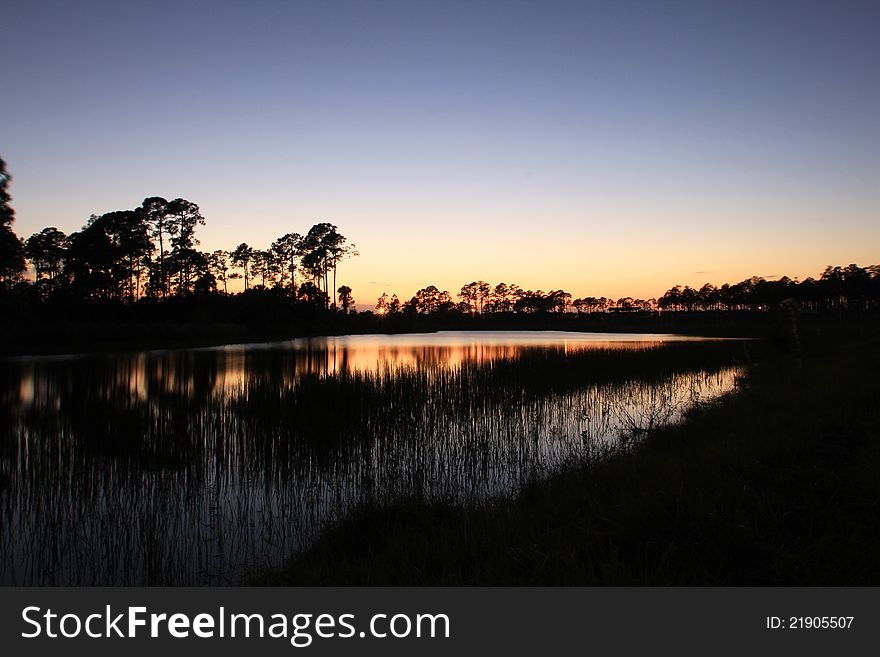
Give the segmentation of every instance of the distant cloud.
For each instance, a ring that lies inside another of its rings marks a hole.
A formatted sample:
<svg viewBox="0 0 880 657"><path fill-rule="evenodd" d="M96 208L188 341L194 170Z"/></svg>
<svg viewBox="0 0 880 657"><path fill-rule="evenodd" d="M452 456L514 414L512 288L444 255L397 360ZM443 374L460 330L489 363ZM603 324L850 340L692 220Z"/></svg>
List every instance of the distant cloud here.
<svg viewBox="0 0 880 657"><path fill-rule="evenodd" d="M714 272L710 271L695 271L694 274L701 275L710 274Z"/></svg>
<svg viewBox="0 0 880 657"><path fill-rule="evenodd" d="M391 286L392 284L391 282L383 281L368 281L369 286L370 285Z"/></svg>

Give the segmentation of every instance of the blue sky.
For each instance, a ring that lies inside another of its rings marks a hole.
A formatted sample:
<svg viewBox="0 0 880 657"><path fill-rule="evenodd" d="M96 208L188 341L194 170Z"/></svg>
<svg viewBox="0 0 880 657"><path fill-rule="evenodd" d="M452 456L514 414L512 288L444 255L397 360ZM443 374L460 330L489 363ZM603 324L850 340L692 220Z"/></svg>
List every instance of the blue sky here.
<svg viewBox="0 0 880 657"><path fill-rule="evenodd" d="M357 244L362 255L339 271L364 306L386 290L408 296L429 282L454 291L471 279L514 282L532 289L564 288L577 295L656 296L673 284L736 281L749 275L816 275L826 264L877 263L880 240L880 2L656 2L20 2L4 9L0 53L6 64L0 113L0 153L11 169L17 233L25 236L47 225L75 231L94 213L137 206L145 196L185 197L199 204L208 223L200 232L203 249L232 248L242 240L261 248L283 233L331 220Z"/></svg>

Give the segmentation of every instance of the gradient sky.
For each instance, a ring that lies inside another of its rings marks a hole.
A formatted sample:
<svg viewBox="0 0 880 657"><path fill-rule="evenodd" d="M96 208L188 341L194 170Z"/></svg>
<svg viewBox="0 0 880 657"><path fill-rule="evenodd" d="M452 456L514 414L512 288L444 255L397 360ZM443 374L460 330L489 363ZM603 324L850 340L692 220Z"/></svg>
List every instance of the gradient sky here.
<svg viewBox="0 0 880 657"><path fill-rule="evenodd" d="M138 206L145 196L184 197L199 204L208 224L199 231L203 249L230 248L243 241L261 249L287 231L305 232L316 221L331 221L358 246L361 256L340 266L339 284L348 283L363 308L385 291L405 297L431 282L453 293L470 280L505 281L544 291L561 287L576 295L657 297L672 285L733 282L751 275L816 276L827 264L880 263L880 2L735 1L468 2L260 2L43 2L6 2L0 23L0 61L5 62L0 100L0 153L11 171L17 234L25 236L51 224L71 233L93 214Z"/></svg>

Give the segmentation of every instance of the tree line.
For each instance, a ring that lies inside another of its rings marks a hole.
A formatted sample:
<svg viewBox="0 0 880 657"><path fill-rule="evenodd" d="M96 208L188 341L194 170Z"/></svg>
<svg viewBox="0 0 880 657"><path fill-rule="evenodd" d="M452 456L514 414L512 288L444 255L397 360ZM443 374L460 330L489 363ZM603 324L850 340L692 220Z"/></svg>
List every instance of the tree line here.
<svg viewBox="0 0 880 657"><path fill-rule="evenodd" d="M292 232L279 237L266 249L257 249L243 242L233 249L204 252L198 249L197 227L206 223L197 204L182 198L169 200L159 197L146 197L139 207L91 216L83 228L68 235L56 227L47 227L23 240L17 237L12 229L14 218L8 186L11 179L4 161L0 158L0 286L7 290L16 287L30 288L41 300L60 297L84 300L105 299L135 302L143 298L160 299L229 292L229 280L243 279L244 289L277 289L289 294L292 300L327 307L336 306L336 299L346 313L354 306L350 286L337 286L337 267L342 260L358 255L355 249L332 223L316 223L304 234ZM29 264L33 267L34 279L31 283L23 278Z"/></svg>
<svg viewBox="0 0 880 657"><path fill-rule="evenodd" d="M242 279L244 290L269 289L287 294L292 301L325 308L338 307L347 314L355 308L350 286L337 286L337 267L345 259L359 254L333 223L316 223L304 234L288 232L262 250L243 243L230 250L201 251L195 230L206 223L197 204L182 198L146 197L139 207L91 216L83 229L67 235L56 227L48 227L22 240L11 230L15 215L8 189L11 178L0 158L0 290L26 289L40 299L64 298L77 300L110 299L124 302L229 293L228 281ZM383 292L373 312L379 316L442 314L480 315L496 313L592 313L645 311L770 310L789 299L808 311L880 309L880 266L843 266L828 266L820 276L799 281L785 276L775 281L754 276L738 283L718 286L708 283L699 288L677 285L656 299L588 297L575 298L566 290L525 290L515 284L474 281L463 285L455 297L432 284L420 289L408 301ZM23 279L29 264L33 268L34 281Z"/></svg>
<svg viewBox="0 0 880 657"><path fill-rule="evenodd" d="M378 299L375 312L380 315L391 315L399 313L418 314L447 313L452 312L464 314L509 313L539 313L564 312L572 306L580 307L585 301L581 299L573 299L571 294L561 289L548 292L524 290L515 284L500 283L492 286L484 281L475 281L462 286L457 296L458 302L454 301L449 292L430 285L417 291L409 300L402 302L395 293L390 297L384 292ZM602 299L602 303L611 303L606 299Z"/></svg>
<svg viewBox="0 0 880 657"><path fill-rule="evenodd" d="M473 315L495 313L561 313L573 311L580 313L631 310L655 310L658 302L654 299L646 300L624 297L616 300L603 297L574 298L572 294L562 289L547 292L522 289L519 285L501 282L493 286L481 280L462 285L455 302L448 291L442 291L432 284L417 291L409 300L401 302L396 293L391 296L384 292L378 299L375 312L380 315L393 315L399 313L419 314L456 313Z"/></svg>
<svg viewBox="0 0 880 657"><path fill-rule="evenodd" d="M725 284L718 287L708 283L697 289L680 285L673 287L657 300L657 307L662 310L692 311L705 310L743 310L760 311L774 309L787 300L797 303L799 307L808 311L839 310L851 310L862 311L880 308L880 264L863 267L856 264L845 266L828 266L818 278L809 277L801 281L784 276L777 280L767 280L762 277L752 277L735 284Z"/></svg>
<svg viewBox="0 0 880 657"><path fill-rule="evenodd" d="M455 301L449 292L430 285L417 291L409 300L401 302L397 295L384 293L378 298L375 310L377 315L454 313L476 315L496 313L591 313L649 311L705 311L712 310L765 311L777 308L787 300L798 303L801 308L810 311L835 310L870 310L880 308L880 265L864 267L851 264L847 266L828 266L818 279L810 278L800 281L784 276L777 280L767 280L762 277L752 277L736 284L724 284L718 287L708 283L699 288L677 285L657 299L588 297L576 298L562 289L547 292L524 290L515 284L500 283L494 286L484 281L475 281L462 286Z"/></svg>

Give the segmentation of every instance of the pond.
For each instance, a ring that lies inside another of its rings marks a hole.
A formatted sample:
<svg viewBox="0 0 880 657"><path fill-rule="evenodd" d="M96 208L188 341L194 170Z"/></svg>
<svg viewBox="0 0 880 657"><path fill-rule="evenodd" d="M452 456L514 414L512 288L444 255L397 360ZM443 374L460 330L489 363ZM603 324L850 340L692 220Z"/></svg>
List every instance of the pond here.
<svg viewBox="0 0 880 657"><path fill-rule="evenodd" d="M239 583L251 568L277 565L310 544L329 523L343 518L358 503L391 501L404 495L465 504L516 493L523 484L680 418L687 409L733 390L741 373L745 343L661 335L594 334L558 332L445 332L430 334L346 336L197 349L0 360L2 409L0 446L0 585L215 585Z"/></svg>

